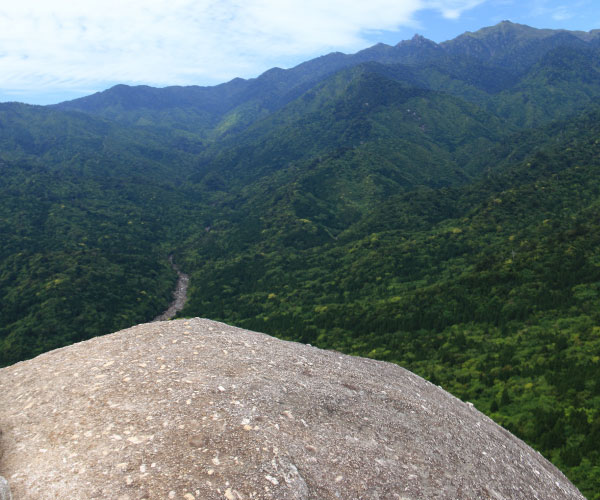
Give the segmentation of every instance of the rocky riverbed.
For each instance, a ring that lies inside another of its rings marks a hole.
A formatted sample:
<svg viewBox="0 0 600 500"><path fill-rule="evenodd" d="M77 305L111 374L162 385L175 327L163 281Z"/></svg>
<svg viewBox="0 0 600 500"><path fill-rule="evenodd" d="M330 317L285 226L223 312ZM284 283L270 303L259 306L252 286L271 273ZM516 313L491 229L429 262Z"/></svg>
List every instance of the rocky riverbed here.
<svg viewBox="0 0 600 500"><path fill-rule="evenodd" d="M177 265L173 263L172 255L169 260L173 268L177 273L178 277L176 286L173 292L173 299L168 309L160 315L156 317L153 321L165 321L174 318L178 312L182 310L187 299L187 293L189 282L189 276L181 271Z"/></svg>

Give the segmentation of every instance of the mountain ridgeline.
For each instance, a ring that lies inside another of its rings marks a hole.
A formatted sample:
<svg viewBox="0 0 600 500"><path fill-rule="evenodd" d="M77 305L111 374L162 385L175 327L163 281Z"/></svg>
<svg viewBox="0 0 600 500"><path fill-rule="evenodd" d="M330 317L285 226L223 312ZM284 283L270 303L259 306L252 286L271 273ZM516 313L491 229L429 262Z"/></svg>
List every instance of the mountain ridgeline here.
<svg viewBox="0 0 600 500"><path fill-rule="evenodd" d="M237 79L214 87L115 87L81 99L45 107L0 103L0 365L8 365L64 345L150 320L167 308L176 279L168 255L190 276L187 304L180 315L205 317L323 347L398 363L470 402L557 464L590 500L600 500L600 263L600 51L600 31L541 30L506 22L438 44L419 36L392 47L380 44L352 55L332 53L287 70L275 68L252 80Z"/></svg>

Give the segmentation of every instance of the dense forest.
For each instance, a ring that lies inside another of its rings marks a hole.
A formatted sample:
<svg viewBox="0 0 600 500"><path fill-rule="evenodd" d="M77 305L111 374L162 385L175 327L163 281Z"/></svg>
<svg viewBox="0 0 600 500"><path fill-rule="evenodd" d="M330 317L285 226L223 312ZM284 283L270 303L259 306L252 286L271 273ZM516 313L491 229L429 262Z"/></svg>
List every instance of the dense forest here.
<svg viewBox="0 0 600 500"><path fill-rule="evenodd" d="M353 55L330 54L287 70L273 69L252 80L237 79L215 87L118 87L81 99L47 107L0 103L0 366L11 364L54 348L150 320L167 307L176 277L168 262L169 254L190 277L189 299L180 316L202 316L321 347L398 363L468 401L552 460L592 500L600 500L600 107L600 34L544 30L504 22L438 45L419 36L392 47L379 45Z"/></svg>

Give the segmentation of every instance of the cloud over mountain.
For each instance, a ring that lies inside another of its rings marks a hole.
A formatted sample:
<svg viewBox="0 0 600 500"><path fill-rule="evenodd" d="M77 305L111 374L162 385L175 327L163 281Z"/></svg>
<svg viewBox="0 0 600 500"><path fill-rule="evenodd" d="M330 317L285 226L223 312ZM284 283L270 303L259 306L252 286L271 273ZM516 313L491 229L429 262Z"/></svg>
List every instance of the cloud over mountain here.
<svg viewBox="0 0 600 500"><path fill-rule="evenodd" d="M374 31L397 30L400 26L415 25L413 15L421 9L435 9L448 18L455 18L463 11L479 4L484 0L376 0L369 2L275 0L225 1L156 0L127 2L86 0L78 3L63 1L42 4L31 0L0 6L0 63L5 89L34 89L64 87L85 91L111 81L152 83L156 85L197 83L201 81L220 81L238 76L251 76L286 59L311 55L336 49L355 50L367 44L366 36Z"/></svg>

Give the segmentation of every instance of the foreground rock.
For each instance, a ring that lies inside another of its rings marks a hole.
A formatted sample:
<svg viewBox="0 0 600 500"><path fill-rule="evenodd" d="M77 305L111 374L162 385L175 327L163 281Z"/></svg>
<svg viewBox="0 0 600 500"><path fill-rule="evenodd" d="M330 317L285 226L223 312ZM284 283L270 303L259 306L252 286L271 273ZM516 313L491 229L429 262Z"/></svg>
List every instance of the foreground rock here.
<svg viewBox="0 0 600 500"><path fill-rule="evenodd" d="M37 358L0 370L1 473L10 481L14 499L182 499L187 500L300 499L411 499L584 499L577 490L552 464L476 410L435 386L395 365L342 355L276 339L207 320L197 319L145 324L45 354Z"/></svg>
<svg viewBox="0 0 600 500"><path fill-rule="evenodd" d="M12 498L10 488L6 479L1 476L0 477L0 500L11 500Z"/></svg>

